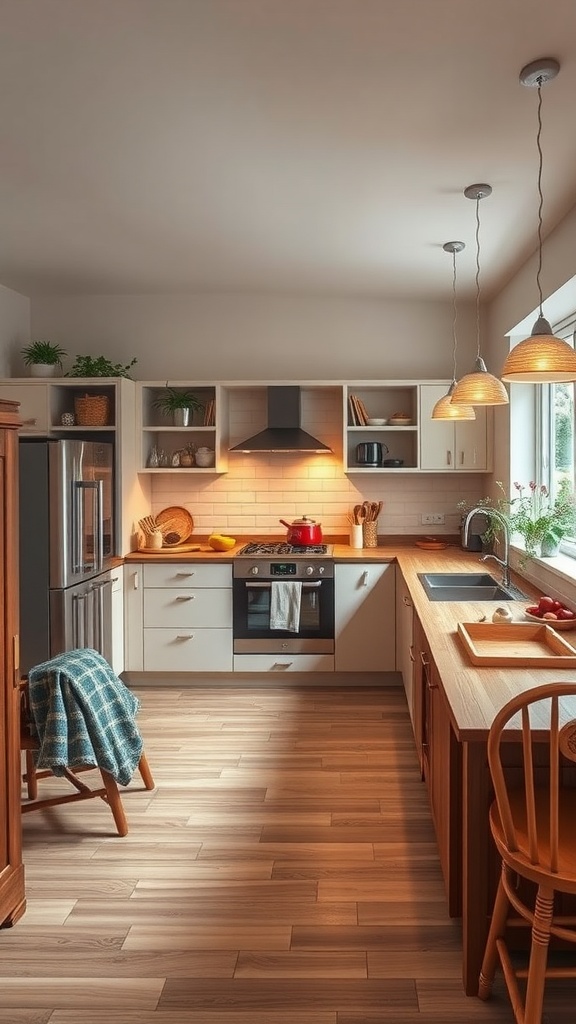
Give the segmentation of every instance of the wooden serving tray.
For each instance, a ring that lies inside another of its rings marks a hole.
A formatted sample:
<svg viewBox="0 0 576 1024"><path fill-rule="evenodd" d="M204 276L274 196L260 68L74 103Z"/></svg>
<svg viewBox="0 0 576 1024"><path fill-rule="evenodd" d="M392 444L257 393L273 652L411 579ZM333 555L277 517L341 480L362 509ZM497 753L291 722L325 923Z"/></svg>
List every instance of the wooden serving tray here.
<svg viewBox="0 0 576 1024"><path fill-rule="evenodd" d="M524 665L562 668L576 666L576 649L566 640L547 625L518 622L509 623L471 622L458 624L458 632L472 664L483 666L514 666L519 667Z"/></svg>

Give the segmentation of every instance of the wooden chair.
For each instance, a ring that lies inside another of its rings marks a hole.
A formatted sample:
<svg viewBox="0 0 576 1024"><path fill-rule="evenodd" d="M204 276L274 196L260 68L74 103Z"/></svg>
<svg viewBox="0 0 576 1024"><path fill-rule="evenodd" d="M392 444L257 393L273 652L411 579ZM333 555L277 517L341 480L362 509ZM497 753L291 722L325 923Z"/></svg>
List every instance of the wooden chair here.
<svg viewBox="0 0 576 1024"><path fill-rule="evenodd" d="M501 965L517 1024L540 1024L546 977L576 978L576 967L548 967L548 953L551 936L576 944L576 918L554 914L555 895L576 893L576 789L567 787L567 782L574 782L574 769L570 762L576 762L576 700L576 682L541 685L510 700L497 715L490 730L488 742L489 765L495 791L495 799L490 810L490 824L493 838L502 860L502 870L479 981L479 995L482 1000L489 997L498 960ZM528 970L514 967L506 937L506 929L520 924L532 928ZM502 744L518 738L518 728L521 733L521 768L503 767L503 761L511 758L502 749ZM524 1000L518 981L521 977L527 979ZM507 726L516 733L503 734Z"/></svg>
<svg viewBox="0 0 576 1024"><path fill-rule="evenodd" d="M38 794L38 780L52 776L53 772L49 770L37 770L33 753L39 749L39 742L30 734L30 724L31 720L29 703L28 682L25 678L20 681L20 746L25 755L25 773L23 777L26 787L28 800L21 803L22 814L63 804L99 797L109 805L118 834L124 837L128 832L128 824L117 782L107 770L91 766L71 768L65 767L62 774L77 792L42 798ZM138 763L138 769L146 790L153 790L155 785L146 756L143 752ZM78 773L91 770L99 772L102 785L92 788L78 778Z"/></svg>

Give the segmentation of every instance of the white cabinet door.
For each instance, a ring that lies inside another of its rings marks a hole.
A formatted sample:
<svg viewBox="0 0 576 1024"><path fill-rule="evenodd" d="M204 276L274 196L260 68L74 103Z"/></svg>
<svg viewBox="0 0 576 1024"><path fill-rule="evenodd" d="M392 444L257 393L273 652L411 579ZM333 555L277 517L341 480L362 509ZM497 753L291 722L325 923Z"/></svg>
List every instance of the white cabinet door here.
<svg viewBox="0 0 576 1024"><path fill-rule="evenodd" d="M143 671L143 566L139 563L125 563L124 568L124 654L125 670L137 672Z"/></svg>
<svg viewBox="0 0 576 1024"><path fill-rule="evenodd" d="M396 668L401 674L411 719L413 722L413 685L414 663L414 628L413 624L414 614L413 605L408 588L401 574L397 570L396 591Z"/></svg>
<svg viewBox="0 0 576 1024"><path fill-rule="evenodd" d="M124 672L124 618L123 565L113 569L113 576L111 597L112 609L112 667L117 676Z"/></svg>
<svg viewBox="0 0 576 1024"><path fill-rule="evenodd" d="M475 407L476 420L455 422L444 420L432 420L431 415L436 402L447 393L448 384L421 384L419 388L420 396L419 422L420 434L420 469L426 471L446 471L485 472L490 468L488 440L488 424L489 410L483 407Z"/></svg>
<svg viewBox="0 0 576 1024"><path fill-rule="evenodd" d="M377 671L395 671L396 665L395 642L395 565L390 563L341 563L335 565L335 670L350 672Z"/></svg>

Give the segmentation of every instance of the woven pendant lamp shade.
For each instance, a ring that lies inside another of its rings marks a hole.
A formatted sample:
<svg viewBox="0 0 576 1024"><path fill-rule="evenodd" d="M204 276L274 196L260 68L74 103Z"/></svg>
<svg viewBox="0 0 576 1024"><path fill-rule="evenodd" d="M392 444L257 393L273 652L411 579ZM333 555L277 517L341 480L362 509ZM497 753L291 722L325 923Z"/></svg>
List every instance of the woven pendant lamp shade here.
<svg viewBox="0 0 576 1024"><path fill-rule="evenodd" d="M538 127L536 140L538 152L538 193L539 197L538 220L538 263L536 280L539 296L539 314L530 336L522 341L513 348L506 359L502 373L502 379L511 382L542 383L563 383L576 381L576 352L566 341L553 335L550 324L543 314L543 292L540 278L543 258L542 233L542 214L544 198L542 187L543 155L541 142L542 124L542 87L557 76L561 65L553 58L541 58L523 67L519 75L521 84L538 90Z"/></svg>
<svg viewBox="0 0 576 1024"><path fill-rule="evenodd" d="M565 340L555 337L548 321L543 317L539 317L534 326L531 336L525 339L513 348L506 359L502 373L502 379L511 382L542 383L576 381L576 352Z"/></svg>
<svg viewBox="0 0 576 1024"><path fill-rule="evenodd" d="M476 416L472 406L460 405L453 402L452 398L456 385L456 380L453 380L447 393L437 401L432 411L431 419L436 420L475 420Z"/></svg>
<svg viewBox="0 0 576 1024"><path fill-rule="evenodd" d="M483 358L477 357L475 371L465 375L458 381L451 400L458 405L501 405L508 404L509 400L505 387L500 380L488 372Z"/></svg>

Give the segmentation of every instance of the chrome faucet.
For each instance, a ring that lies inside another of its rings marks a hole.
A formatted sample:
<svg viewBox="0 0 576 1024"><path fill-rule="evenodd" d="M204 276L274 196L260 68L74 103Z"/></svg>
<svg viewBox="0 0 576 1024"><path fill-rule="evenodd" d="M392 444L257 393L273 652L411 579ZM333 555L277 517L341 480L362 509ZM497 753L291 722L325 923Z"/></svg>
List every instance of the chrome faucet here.
<svg viewBox="0 0 576 1024"><path fill-rule="evenodd" d="M493 554L487 554L483 556L481 560L494 559L502 568L502 586L507 587L511 586L510 575L509 555L510 541L509 526L505 517L496 509L481 507L474 507L467 515L463 527L463 543L465 547L468 542L469 527L471 520L475 514L481 513L497 521L501 528L503 536L503 558L501 559Z"/></svg>

